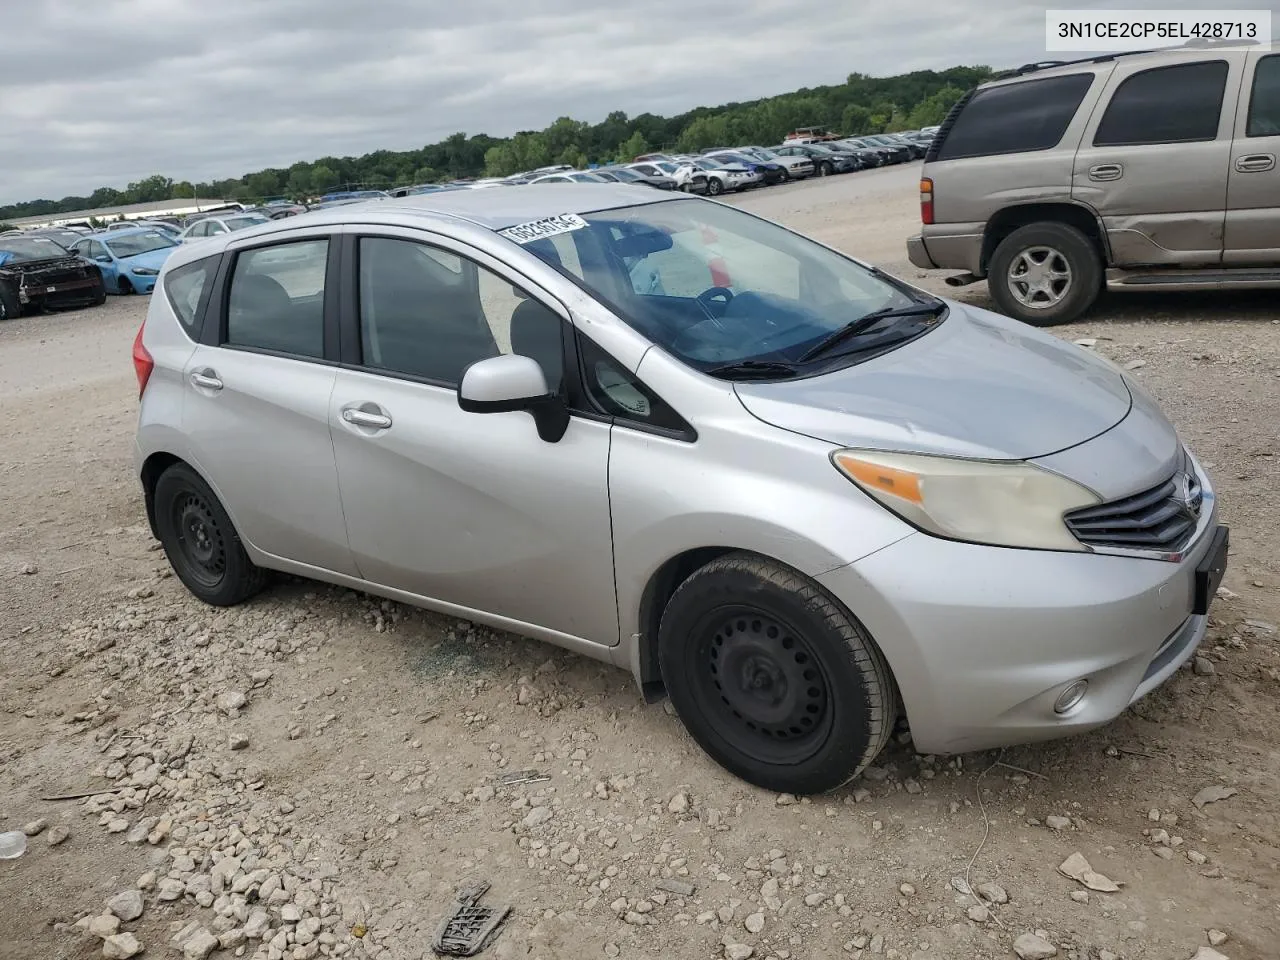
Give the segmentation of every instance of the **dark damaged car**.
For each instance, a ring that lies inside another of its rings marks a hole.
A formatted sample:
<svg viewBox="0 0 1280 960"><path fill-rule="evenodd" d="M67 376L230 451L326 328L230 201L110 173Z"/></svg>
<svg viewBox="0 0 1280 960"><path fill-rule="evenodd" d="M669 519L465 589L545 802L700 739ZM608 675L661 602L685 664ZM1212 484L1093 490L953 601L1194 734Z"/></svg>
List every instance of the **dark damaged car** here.
<svg viewBox="0 0 1280 960"><path fill-rule="evenodd" d="M0 320L10 319L47 308L60 308L103 303L106 295L102 274L97 266L73 254L49 237L0 234Z"/></svg>

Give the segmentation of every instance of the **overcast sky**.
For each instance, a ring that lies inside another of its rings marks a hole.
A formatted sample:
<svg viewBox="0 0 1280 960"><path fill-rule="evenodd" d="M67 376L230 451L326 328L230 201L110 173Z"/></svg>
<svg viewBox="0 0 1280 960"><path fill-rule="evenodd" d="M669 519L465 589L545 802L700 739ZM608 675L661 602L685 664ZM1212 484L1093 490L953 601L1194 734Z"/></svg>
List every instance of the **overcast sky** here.
<svg viewBox="0 0 1280 960"><path fill-rule="evenodd" d="M155 173L196 183L317 158L421 147L457 131L503 136L522 129L541 129L562 114L596 123L613 109L664 114L841 81L853 70L876 75L984 63L1002 67L1044 58L1044 7L1016 0L898 0L877 5L836 0L625 0L613 3L549 0L6 0L0 24L0 203L87 194L100 185L118 187ZM1160 3L1073 1L1054 7L1153 7ZM1198 6L1225 8L1267 6L1199 1Z"/></svg>

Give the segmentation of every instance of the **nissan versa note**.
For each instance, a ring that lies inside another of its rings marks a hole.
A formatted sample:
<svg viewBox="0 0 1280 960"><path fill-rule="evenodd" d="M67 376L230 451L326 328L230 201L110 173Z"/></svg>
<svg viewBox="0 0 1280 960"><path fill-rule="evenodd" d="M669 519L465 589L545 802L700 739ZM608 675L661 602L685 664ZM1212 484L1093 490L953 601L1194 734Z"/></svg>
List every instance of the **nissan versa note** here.
<svg viewBox="0 0 1280 960"><path fill-rule="evenodd" d="M202 601L225 606L251 598L273 569L351 587L555 643L631 670L647 699L668 695L693 736L726 769L761 787L805 794L843 784L874 759L903 713L922 752L958 752L1072 734L1105 723L1168 678L1197 648L1227 559L1227 538L1208 476L1149 396L1105 359L1013 320L931 295L778 225L717 202L625 185L551 185L435 194L317 211L180 248L167 262L133 352L142 397L135 452L149 520L180 580Z"/></svg>

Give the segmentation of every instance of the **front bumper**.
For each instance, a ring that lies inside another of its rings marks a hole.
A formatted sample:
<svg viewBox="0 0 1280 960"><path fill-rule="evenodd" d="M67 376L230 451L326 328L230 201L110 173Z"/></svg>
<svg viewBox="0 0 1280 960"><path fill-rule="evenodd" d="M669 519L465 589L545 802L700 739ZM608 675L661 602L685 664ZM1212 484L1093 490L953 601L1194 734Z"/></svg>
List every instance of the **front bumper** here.
<svg viewBox="0 0 1280 960"><path fill-rule="evenodd" d="M158 276L139 275L129 271L128 277L135 291L140 294L149 294L153 292Z"/></svg>
<svg viewBox="0 0 1280 960"><path fill-rule="evenodd" d="M94 276L57 281L52 283L25 283L18 288L19 301L24 304L50 297L70 299L91 299L100 285L99 277Z"/></svg>
<svg viewBox="0 0 1280 960"><path fill-rule="evenodd" d="M1209 552L1217 528L1216 502L1200 533L1180 563L1096 554L1022 550L957 543L917 533L851 565L828 572L817 578L856 614L881 648L899 684L916 748L925 753L957 753L1072 735L1103 725L1165 681L1192 655L1205 635L1208 616L1192 612L1197 567ZM1085 699L1062 715L1053 706L1065 689L1078 678L1089 681Z"/></svg>

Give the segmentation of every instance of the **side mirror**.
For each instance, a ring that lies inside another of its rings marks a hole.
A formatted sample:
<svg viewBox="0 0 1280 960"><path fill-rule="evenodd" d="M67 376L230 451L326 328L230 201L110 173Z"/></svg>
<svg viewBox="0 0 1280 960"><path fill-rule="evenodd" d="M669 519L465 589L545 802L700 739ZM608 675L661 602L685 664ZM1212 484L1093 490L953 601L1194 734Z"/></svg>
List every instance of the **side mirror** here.
<svg viewBox="0 0 1280 960"><path fill-rule="evenodd" d="M99 255L93 258L96 262L107 263L111 263L112 261L110 255L102 254L104 255Z"/></svg>
<svg viewBox="0 0 1280 960"><path fill-rule="evenodd" d="M550 392L541 366L532 358L515 354L487 358L471 364L464 372L458 391L459 407L465 411L476 413L491 413L527 410L533 415L540 438L548 442L558 442L567 430L569 422L569 410L560 396Z"/></svg>

